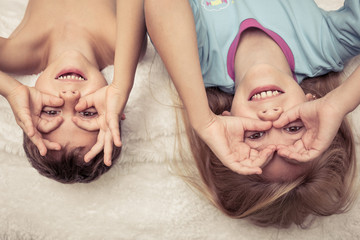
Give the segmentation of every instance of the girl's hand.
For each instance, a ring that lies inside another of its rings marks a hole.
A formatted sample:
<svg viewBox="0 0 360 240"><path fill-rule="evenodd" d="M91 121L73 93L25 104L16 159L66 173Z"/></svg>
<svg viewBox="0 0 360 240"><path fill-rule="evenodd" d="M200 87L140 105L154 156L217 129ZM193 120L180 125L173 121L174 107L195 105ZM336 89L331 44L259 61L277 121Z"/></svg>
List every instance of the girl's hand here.
<svg viewBox="0 0 360 240"><path fill-rule="evenodd" d="M271 122L266 122L258 120L227 116L218 116L214 115L213 119L209 125L197 132L202 139L226 167L237 173L245 175L256 174L261 174L262 172L260 166L270 158L275 150L275 145L271 145L259 152L259 151L250 148L244 141L244 132L249 130L256 131L265 131L271 128L272 126Z"/></svg>
<svg viewBox="0 0 360 240"><path fill-rule="evenodd" d="M330 100L329 102L326 96L316 100L310 101L300 104L285 112L281 115L279 119L273 122L273 127L280 128L300 118L306 129L306 131L302 137L292 145L288 146L281 145L277 146L278 154L284 157L302 162L310 161L321 155L330 145L338 131L344 117L344 114L338 110L337 106L332 105Z"/></svg>
<svg viewBox="0 0 360 240"><path fill-rule="evenodd" d="M42 93L34 88L23 85L19 85L6 96L7 101L9 102L15 117L17 124L20 126L30 139L37 147L41 155L45 156L47 152L47 149L56 150L60 150L61 148L60 144L43 139L41 134L38 130L44 133L50 132L58 127L63 121L62 117L57 117L50 121L41 118L41 113L44 106L59 107L63 105L63 99Z"/></svg>

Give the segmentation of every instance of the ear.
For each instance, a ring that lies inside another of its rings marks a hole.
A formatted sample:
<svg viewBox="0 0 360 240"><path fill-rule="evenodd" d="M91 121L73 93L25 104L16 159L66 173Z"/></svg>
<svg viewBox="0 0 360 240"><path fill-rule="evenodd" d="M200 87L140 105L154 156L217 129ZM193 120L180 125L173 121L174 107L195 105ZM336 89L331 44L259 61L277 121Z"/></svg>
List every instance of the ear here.
<svg viewBox="0 0 360 240"><path fill-rule="evenodd" d="M231 116L231 113L228 111L224 111L222 114L222 116Z"/></svg>
<svg viewBox="0 0 360 240"><path fill-rule="evenodd" d="M308 93L304 96L306 96L307 101L311 101L316 99L316 96L310 93Z"/></svg>

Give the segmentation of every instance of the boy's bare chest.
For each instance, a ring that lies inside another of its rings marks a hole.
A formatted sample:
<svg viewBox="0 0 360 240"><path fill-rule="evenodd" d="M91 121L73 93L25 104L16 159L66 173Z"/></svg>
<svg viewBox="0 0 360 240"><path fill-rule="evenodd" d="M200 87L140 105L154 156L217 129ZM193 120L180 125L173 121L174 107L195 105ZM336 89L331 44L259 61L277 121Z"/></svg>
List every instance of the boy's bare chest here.
<svg viewBox="0 0 360 240"><path fill-rule="evenodd" d="M11 35L10 38L20 38L29 41L41 42L40 39L49 38L55 35L56 37L70 35L76 35L76 33L80 31L87 32L94 38L100 37L101 39L112 38L116 30L116 6L114 0L50 0L30 0L26 11L23 20Z"/></svg>

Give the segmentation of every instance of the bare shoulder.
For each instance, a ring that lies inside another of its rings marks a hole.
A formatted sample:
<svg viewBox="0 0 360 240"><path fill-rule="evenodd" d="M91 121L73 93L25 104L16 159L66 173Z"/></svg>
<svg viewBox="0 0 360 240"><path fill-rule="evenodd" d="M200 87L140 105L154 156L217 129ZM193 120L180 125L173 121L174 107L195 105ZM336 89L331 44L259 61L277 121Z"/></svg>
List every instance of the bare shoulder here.
<svg viewBox="0 0 360 240"><path fill-rule="evenodd" d="M42 70L40 66L41 58L39 58L40 53L43 49L39 48L39 43L34 37L34 39L29 36L22 38L20 36L18 37L6 39L2 38L0 40L0 70L8 73L29 74L36 73Z"/></svg>
<svg viewBox="0 0 360 240"><path fill-rule="evenodd" d="M44 42L46 38L46 27L45 23L41 24L32 20L35 18L30 16L34 15L34 8L33 4L37 0L29 0L23 19L17 27L8 38L0 38L0 70L11 73L28 74L39 72L41 58L37 58L43 50Z"/></svg>

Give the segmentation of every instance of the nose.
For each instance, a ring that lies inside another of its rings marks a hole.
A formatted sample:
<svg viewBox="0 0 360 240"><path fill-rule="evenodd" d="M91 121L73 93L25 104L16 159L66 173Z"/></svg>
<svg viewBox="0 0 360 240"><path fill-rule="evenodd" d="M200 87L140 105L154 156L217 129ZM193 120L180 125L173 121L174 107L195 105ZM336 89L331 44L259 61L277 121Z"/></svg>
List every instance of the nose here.
<svg viewBox="0 0 360 240"><path fill-rule="evenodd" d="M278 119L283 112L283 109L280 107L273 107L275 108L271 108L259 111L257 114L259 118L260 119L266 121L274 121Z"/></svg>
<svg viewBox="0 0 360 240"><path fill-rule="evenodd" d="M60 93L60 97L64 99L66 103L67 101L74 102L78 102L78 101L80 98L80 92L77 90L73 90L75 91L61 91Z"/></svg>

